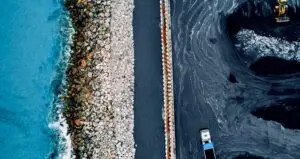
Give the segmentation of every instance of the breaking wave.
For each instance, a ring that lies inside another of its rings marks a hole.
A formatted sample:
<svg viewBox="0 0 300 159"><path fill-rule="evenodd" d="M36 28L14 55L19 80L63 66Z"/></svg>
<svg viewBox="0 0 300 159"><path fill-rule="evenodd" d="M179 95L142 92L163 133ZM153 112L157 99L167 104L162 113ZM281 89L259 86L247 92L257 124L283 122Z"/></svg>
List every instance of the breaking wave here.
<svg viewBox="0 0 300 159"><path fill-rule="evenodd" d="M67 10L65 8L62 14L61 12L60 21L60 29L59 36L60 42L59 46L61 53L58 61L56 74L52 83L52 89L56 96L53 100L52 111L50 115L50 121L53 121L47 126L51 129L56 133L58 137L58 141L57 150L54 150L50 156L50 158L54 158L58 157L60 159L72 159L76 157L73 154L72 143L70 135L68 132L68 125L66 119L63 115L64 103L63 99L66 94L66 75L65 73L67 68L68 62L72 52L71 47L73 41L72 37L75 32L72 26L72 22L69 15Z"/></svg>

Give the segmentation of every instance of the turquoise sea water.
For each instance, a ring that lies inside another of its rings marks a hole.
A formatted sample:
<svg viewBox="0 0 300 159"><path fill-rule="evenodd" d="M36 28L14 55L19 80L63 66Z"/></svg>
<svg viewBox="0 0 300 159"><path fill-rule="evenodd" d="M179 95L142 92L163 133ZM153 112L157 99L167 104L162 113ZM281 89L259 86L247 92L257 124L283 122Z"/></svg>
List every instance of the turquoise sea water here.
<svg viewBox="0 0 300 159"><path fill-rule="evenodd" d="M63 56L63 51L64 39L68 36L61 34L62 24L62 20L65 13L62 2L58 0L1 0L0 11L0 73L0 158L7 159L32 159L55 158L58 153L59 140L57 131L49 128L49 123L53 122L54 118L53 107L54 100L58 92L58 87L62 78L61 64Z"/></svg>

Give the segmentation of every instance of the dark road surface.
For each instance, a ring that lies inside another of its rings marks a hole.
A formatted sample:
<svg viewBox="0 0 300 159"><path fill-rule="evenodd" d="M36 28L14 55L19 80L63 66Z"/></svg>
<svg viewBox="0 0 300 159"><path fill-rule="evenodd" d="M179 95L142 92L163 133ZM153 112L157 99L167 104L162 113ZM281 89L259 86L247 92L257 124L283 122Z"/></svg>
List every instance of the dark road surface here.
<svg viewBox="0 0 300 159"><path fill-rule="evenodd" d="M161 53L160 30L160 23L159 0L135 0L135 5L133 26L134 30L135 59L135 90L134 107L135 121L134 134L137 147L136 152L136 159L159 159L164 158L164 128L162 116L163 101L162 84L162 72Z"/></svg>

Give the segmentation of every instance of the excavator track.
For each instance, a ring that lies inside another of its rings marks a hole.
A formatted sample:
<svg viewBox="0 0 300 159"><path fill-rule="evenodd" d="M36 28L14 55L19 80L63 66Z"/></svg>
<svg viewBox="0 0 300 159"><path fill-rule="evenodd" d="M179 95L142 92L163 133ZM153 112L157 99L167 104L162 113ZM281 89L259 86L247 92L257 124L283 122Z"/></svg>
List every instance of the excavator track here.
<svg viewBox="0 0 300 159"><path fill-rule="evenodd" d="M164 122L165 144L165 154L166 159L176 159L175 132L175 126L174 103L173 82L173 78L172 55L172 49L171 32L170 21L171 23L170 16L170 11L169 0L160 0L160 7L161 29L161 34L162 52L162 56L163 78L163 84L164 106Z"/></svg>

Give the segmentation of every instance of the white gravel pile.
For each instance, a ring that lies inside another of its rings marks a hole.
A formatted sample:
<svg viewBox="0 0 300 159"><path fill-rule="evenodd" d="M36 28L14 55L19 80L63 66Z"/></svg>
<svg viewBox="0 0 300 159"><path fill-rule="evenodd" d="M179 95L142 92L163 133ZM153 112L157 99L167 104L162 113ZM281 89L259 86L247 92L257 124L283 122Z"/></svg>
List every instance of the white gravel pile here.
<svg viewBox="0 0 300 159"><path fill-rule="evenodd" d="M134 146L133 128L134 126L133 103L134 89L134 60L133 37L133 29L132 24L133 18L134 0L112 0L112 10L111 31L112 35L111 42L111 57L110 66L111 76L110 80L111 84L111 92L112 101L112 105L114 110L116 129L115 127L117 143L116 148L118 158L127 159L134 158L135 151Z"/></svg>
<svg viewBox="0 0 300 159"><path fill-rule="evenodd" d="M256 56L257 59L268 56L276 57L281 58L288 60L295 60L300 61L300 42L298 41L291 42L284 39L275 38L275 37L259 35L252 30L244 29L239 32L238 32L236 36L237 42L235 45L237 49L249 56Z"/></svg>
<svg viewBox="0 0 300 159"><path fill-rule="evenodd" d="M83 135L90 139L87 145L83 149L83 158L108 159L118 158L123 159L129 159L134 158L135 153L133 131L134 123L133 104L134 76L133 71L134 61L133 38L133 30L132 26L133 10L134 7L133 0L106 0L99 1L95 3L103 3L105 6L110 5L110 7L106 7L105 11L103 15L100 12L100 23L104 23L109 28L107 32L99 33L106 38L99 38L96 43L97 48L93 57L93 64L92 71L87 75L92 78L90 85L92 89L92 97L87 109L84 111L86 117L83 123Z"/></svg>

